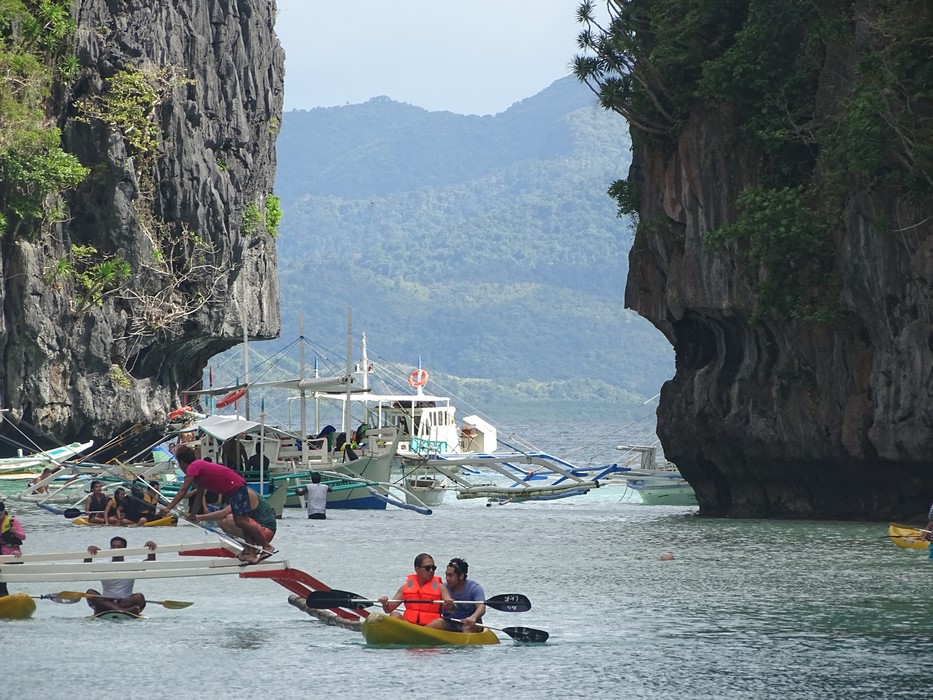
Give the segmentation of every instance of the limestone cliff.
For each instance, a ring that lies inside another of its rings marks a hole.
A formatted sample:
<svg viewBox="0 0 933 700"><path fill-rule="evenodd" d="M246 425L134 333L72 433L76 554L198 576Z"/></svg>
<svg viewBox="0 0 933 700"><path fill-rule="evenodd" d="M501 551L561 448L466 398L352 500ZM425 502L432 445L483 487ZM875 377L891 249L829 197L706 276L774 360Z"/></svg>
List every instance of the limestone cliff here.
<svg viewBox="0 0 933 700"><path fill-rule="evenodd" d="M617 61L578 64L577 75L600 88L603 104L624 113L632 123L634 154L628 181L617 189L621 207L637 213L640 223L631 255L626 304L661 328L676 350L676 375L663 386L658 416L663 450L695 488L702 514L739 517L904 518L924 514L933 496L933 218L929 124L932 113L927 49L933 17L929 3L829 2L818 13L815 6L734 0L722 3L692 2L699 11L687 16L655 12L667 2L618 2L620 22L634 27L641 40L620 54L599 39L590 40L594 52ZM632 65L642 82L624 93L627 78L606 74L605 65Z"/></svg>
<svg viewBox="0 0 933 700"><path fill-rule="evenodd" d="M75 0L71 7L76 26L72 41L78 68L72 80L55 86L49 111L62 130L63 150L75 155L90 172L66 197L67 220L52 224L37 237L8 236L3 240L0 300L0 401L5 408L58 439L105 438L135 423L163 420L167 411L178 405L183 391L198 386L207 359L242 340L244 319L249 337L274 338L280 327L274 239L259 218L274 182L274 145L282 108L284 55L274 33L275 0L206 0L199 2L132 0ZM129 264L131 276L123 285L98 289L78 275L55 275L55 271L80 265L80 252L91 247L98 261L118 259ZM146 124L133 124L122 114L120 100L142 104L148 98Z"/></svg>

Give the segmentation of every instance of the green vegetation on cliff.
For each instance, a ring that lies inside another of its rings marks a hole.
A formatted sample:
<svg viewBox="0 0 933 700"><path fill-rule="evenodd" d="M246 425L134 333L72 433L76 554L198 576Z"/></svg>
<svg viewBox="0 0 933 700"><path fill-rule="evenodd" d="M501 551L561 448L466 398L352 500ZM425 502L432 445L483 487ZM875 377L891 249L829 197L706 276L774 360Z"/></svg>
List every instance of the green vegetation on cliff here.
<svg viewBox="0 0 933 700"><path fill-rule="evenodd" d="M70 3L65 1L0 0L0 235L36 237L44 225L65 219L66 215L60 193L83 180L88 171L72 156L62 151L59 129L49 127L48 111L55 81L74 68L73 57L65 54L64 49L75 28L70 15Z"/></svg>
<svg viewBox="0 0 933 700"><path fill-rule="evenodd" d="M602 107L618 112L631 122L634 141L664 150L675 149L678 136L693 114L709 112L730 126L740 146L754 158L749 166L758 182L738 200L739 217L706 239L711 246L737 241L747 277L757 282L759 313L776 312L785 317L826 320L834 318L832 236L841 221L847 195L856 189L889 188L903 192L915 204L927 203L933 193L933 46L933 4L925 0L832 0L822 3L776 2L769 0L614 0L609 3L609 23L599 23L593 0L586 0L579 9L581 55L575 59L575 75L598 93ZM640 203L636 182L619 181L611 188L622 213L636 213ZM820 99L820 86L833 85L833 99Z"/></svg>

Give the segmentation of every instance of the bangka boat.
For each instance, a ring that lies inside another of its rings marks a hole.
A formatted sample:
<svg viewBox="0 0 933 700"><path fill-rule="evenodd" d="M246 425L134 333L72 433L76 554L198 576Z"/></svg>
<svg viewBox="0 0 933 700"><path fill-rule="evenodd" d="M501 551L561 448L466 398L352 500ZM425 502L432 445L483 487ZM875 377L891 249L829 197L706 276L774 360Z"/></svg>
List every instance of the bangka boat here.
<svg viewBox="0 0 933 700"><path fill-rule="evenodd" d="M235 386L214 387L194 394L240 396L248 412L250 391L281 388L298 389L302 424L297 434L285 433L277 443L253 442L251 437L236 438L243 445L233 451L243 455L261 454L269 460L269 471L279 470L276 479L286 472L312 469L326 475L378 482L369 494L354 484L332 485L327 507L385 508L386 502L430 515L430 506L442 503L447 486L461 498L482 497L518 501L551 499L579 495L599 486L599 479L619 469L616 464L583 470L557 457L534 451L498 452L497 429L475 414L458 421L449 397L425 393L430 374L420 366L408 374L388 376L369 360L364 333L361 360L354 365L349 359L352 353L352 324L348 324L346 373L341 377L320 377L316 361L313 376L305 379L303 354L298 378L274 382L238 381ZM361 473L362 462L353 457L373 450L383 429L395 433L392 482L380 469ZM306 399L313 405L313 432L309 431ZM381 381L386 389L375 392L371 387L371 375ZM464 475L464 470L477 468L480 483ZM406 493L402 501L388 497L393 489ZM322 410L333 422L321 427ZM234 466L219 455L213 459ZM298 505L291 496L285 504Z"/></svg>
<svg viewBox="0 0 933 700"><path fill-rule="evenodd" d="M371 613L362 623L361 630L364 638L368 644L381 646L385 645L423 647L499 644L499 640L496 634L488 628L478 633L462 633L430 628L410 623L408 621L379 613Z"/></svg>
<svg viewBox="0 0 933 700"><path fill-rule="evenodd" d="M237 469L260 494L275 497L273 490L288 489L291 494L285 501L285 505L298 507L305 505L296 491L309 482L312 470L331 482L327 500L327 508L385 509L386 501L373 497L370 487L386 491L393 486L390 481L391 466L398 446L398 432L393 428L369 429L366 434L366 446L357 449L351 461L345 452L330 451L327 439L312 437L303 439L298 435L237 416L213 415L195 423L189 428L199 431L198 449L202 458L221 463L230 463L223 454L261 455L260 470Z"/></svg>
<svg viewBox="0 0 933 700"><path fill-rule="evenodd" d="M675 465L665 460L659 461L657 457L657 448L652 446L622 444L615 449L635 454L639 461L638 468L628 469L623 475L627 487L638 493L644 505L697 506L696 494L693 488L677 469Z"/></svg>
<svg viewBox="0 0 933 700"><path fill-rule="evenodd" d="M448 485L447 479L429 471L408 473L405 478L405 488L408 493L406 499L409 504L437 507L443 503Z"/></svg>
<svg viewBox="0 0 933 700"><path fill-rule="evenodd" d="M926 550L930 547L930 542L924 538L928 535L922 529L918 528L891 523L888 527L888 538L896 545L902 548L922 550Z"/></svg>
<svg viewBox="0 0 933 700"><path fill-rule="evenodd" d="M0 619L27 619L33 616L36 608L36 604L32 597L24 593L15 593L5 596L0 596Z"/></svg>
<svg viewBox="0 0 933 700"><path fill-rule="evenodd" d="M17 457L0 458L0 480L27 480L37 478L45 468L53 468L65 461L85 452L93 446L93 441L83 442L75 442L59 447L26 455L20 453Z"/></svg>
<svg viewBox="0 0 933 700"><path fill-rule="evenodd" d="M196 544L158 545L158 560L132 561L124 558L152 554L147 547L103 549L93 553L86 551L48 553L24 553L18 557L11 555L0 556L0 583L96 581L131 578L136 579L163 578L241 574L248 568L253 575L264 572L277 572L284 576L289 568L287 561L269 559L246 567L232 554L243 550L233 539L223 536L219 542ZM170 553L189 554L178 558L166 557ZM124 561L113 561L112 557L123 557ZM218 551L227 556L217 556Z"/></svg>

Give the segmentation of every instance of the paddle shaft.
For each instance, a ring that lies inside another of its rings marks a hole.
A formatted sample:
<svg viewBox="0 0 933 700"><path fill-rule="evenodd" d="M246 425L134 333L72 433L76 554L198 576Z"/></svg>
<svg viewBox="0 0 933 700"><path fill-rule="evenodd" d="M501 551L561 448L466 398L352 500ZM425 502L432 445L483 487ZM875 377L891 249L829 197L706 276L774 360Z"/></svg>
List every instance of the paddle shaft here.
<svg viewBox="0 0 933 700"><path fill-rule="evenodd" d="M51 599L57 602L71 602L71 600L76 600L84 598L96 598L101 596L99 595L69 591L62 591L57 594L52 594ZM191 606L194 602L168 600L160 601L146 599L146 604L157 604L170 609L179 609Z"/></svg>
<svg viewBox="0 0 933 700"><path fill-rule="evenodd" d="M356 594L345 591L333 590L329 591L315 591L307 595L306 603L309 607L318 609L325 608L339 608L360 609L380 604L380 600L366 599ZM501 594L482 601L454 601L455 603L472 604L484 604L488 607L505 612L524 612L530 610L531 602L522 594ZM442 600L432 599L406 600L390 599L385 602L397 604L405 603L428 604L444 604Z"/></svg>

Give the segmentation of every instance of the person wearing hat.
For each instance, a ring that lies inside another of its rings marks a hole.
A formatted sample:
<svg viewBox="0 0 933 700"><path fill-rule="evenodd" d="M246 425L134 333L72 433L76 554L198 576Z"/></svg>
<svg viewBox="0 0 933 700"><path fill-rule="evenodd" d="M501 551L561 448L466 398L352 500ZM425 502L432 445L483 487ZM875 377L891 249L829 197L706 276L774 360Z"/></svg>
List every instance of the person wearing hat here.
<svg viewBox="0 0 933 700"><path fill-rule="evenodd" d="M20 522L13 516L7 513L5 507L5 503L0 499L0 555L21 555L20 546L26 537L25 532ZM10 595L5 582L0 582L0 596Z"/></svg>

